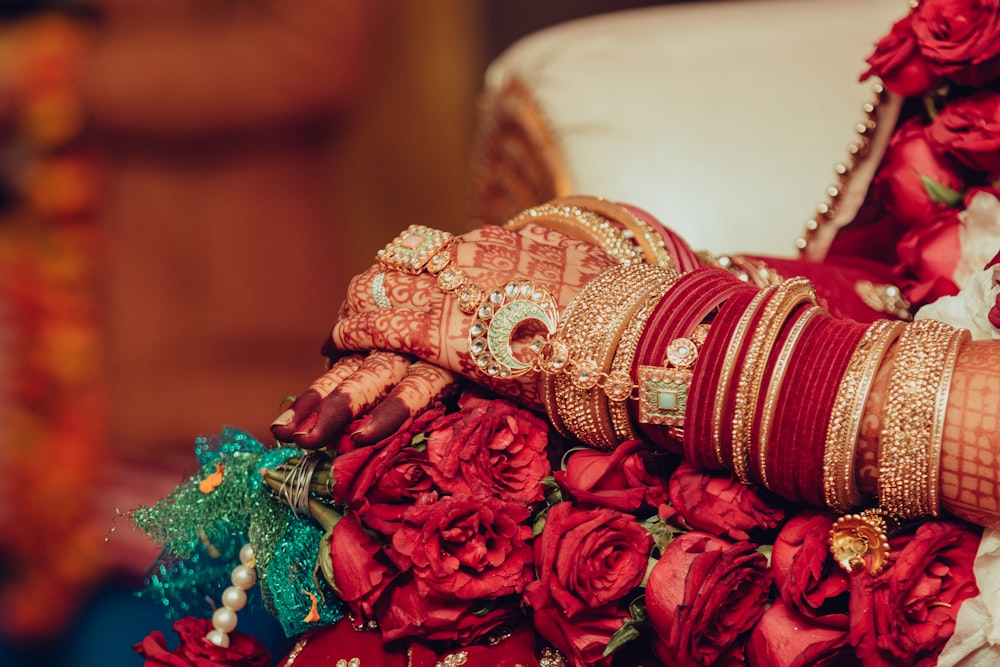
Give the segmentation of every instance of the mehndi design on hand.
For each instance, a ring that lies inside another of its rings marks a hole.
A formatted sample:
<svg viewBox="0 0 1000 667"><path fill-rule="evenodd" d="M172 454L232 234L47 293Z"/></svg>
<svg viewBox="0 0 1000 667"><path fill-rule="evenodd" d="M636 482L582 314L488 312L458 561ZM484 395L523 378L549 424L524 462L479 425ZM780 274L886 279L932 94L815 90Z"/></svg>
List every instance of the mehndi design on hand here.
<svg viewBox="0 0 1000 667"><path fill-rule="evenodd" d="M354 354L341 358L284 412L272 423L272 432L279 441L290 442L307 449L315 449L327 444L350 423L366 413L370 417L352 438L361 443L375 442L394 430L419 409L431 403L455 385L455 377L450 372L393 352L375 350L366 357Z"/></svg>

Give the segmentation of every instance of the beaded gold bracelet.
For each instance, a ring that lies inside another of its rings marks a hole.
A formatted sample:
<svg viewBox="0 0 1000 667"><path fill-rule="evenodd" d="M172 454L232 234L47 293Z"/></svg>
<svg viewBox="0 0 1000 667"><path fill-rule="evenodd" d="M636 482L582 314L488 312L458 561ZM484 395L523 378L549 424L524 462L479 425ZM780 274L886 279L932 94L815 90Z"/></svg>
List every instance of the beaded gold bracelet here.
<svg viewBox="0 0 1000 667"><path fill-rule="evenodd" d="M905 323L898 321L883 319L875 322L867 329L855 349L839 387L828 427L824 452L824 495L827 506L842 514L867 504L857 486L855 472L855 456L862 418L875 375L891 345L902 333Z"/></svg>
<svg viewBox="0 0 1000 667"><path fill-rule="evenodd" d="M556 199L523 211L503 225L508 229L517 230L528 224L535 224L556 230L568 236L587 241L601 248L611 258L621 264L647 263L675 270L674 264L662 238L649 223L645 222L628 209L611 201L594 197L575 196Z"/></svg>
<svg viewBox="0 0 1000 667"><path fill-rule="evenodd" d="M805 278L794 277L778 285L762 312L752 334L745 353L737 380L733 401L732 435L733 471L744 484L750 484L749 461L754 418L767 361L783 327L793 310L804 303L815 304L816 295L812 283Z"/></svg>
<svg viewBox="0 0 1000 667"><path fill-rule="evenodd" d="M878 454L879 474L877 486L882 507L893 516L911 518L933 514L930 489L936 489L938 464L931 461L932 454L939 451L940 444L933 440L940 437L940 428L935 427L935 420L942 417L937 407L941 394L946 391L945 380L950 381L951 373L948 363L954 363L954 348L969 333L934 320L921 320L908 325L901 334L889 381Z"/></svg>
<svg viewBox="0 0 1000 667"><path fill-rule="evenodd" d="M648 303L651 292L662 292L676 280L676 274L650 264L614 266L587 282L565 310L554 343L563 347L569 360L558 373L552 373L545 362L541 362L543 392L549 396L545 404L554 408L553 423L566 434L571 434L583 442L599 448L610 448L619 443L607 406L608 400L623 401L632 397L635 390L627 365L614 373L614 358L622 336L631 321Z"/></svg>
<svg viewBox="0 0 1000 667"><path fill-rule="evenodd" d="M738 360L741 356L744 340L751 327L753 321L761 307L773 294L778 286L773 286L760 290L753 298L735 326L729 341L719 376L716 383L716 390L711 423L711 434L714 451L718 465L729 470L724 452L723 441L723 412L729 396L729 386Z"/></svg>
<svg viewBox="0 0 1000 667"><path fill-rule="evenodd" d="M630 377L640 338L651 314L659 302L676 281L671 280L658 282L648 291L642 306L632 319L628 322L617 346L612 365L611 375L619 378ZM619 442L641 437L634 426L627 402L619 400L610 401L609 408L612 425ZM639 398L630 387L630 398Z"/></svg>
<svg viewBox="0 0 1000 667"><path fill-rule="evenodd" d="M535 224L558 231L568 236L589 242L600 248L615 262L628 265L642 263L644 259L642 251L633 240L624 234L622 230L603 217L573 205L554 203L547 203L525 210L507 222L504 227L511 230L518 230L529 224Z"/></svg>
<svg viewBox="0 0 1000 667"><path fill-rule="evenodd" d="M623 235L634 242L641 250L644 262L681 272L667 248L663 236L655 230L652 224L642 219L628 207L604 198L589 196L569 196L554 201L565 203L595 213L609 220L621 228Z"/></svg>

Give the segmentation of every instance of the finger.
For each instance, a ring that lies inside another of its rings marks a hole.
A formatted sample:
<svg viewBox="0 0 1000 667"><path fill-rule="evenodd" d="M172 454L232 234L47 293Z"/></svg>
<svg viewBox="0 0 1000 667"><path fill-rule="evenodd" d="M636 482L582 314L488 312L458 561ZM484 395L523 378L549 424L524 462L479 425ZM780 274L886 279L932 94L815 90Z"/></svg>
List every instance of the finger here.
<svg viewBox="0 0 1000 667"><path fill-rule="evenodd" d="M340 314L348 316L362 312L386 309L386 301L390 307L397 308L423 309L436 300L434 284L435 279L426 274L408 274L375 265L354 277L349 284L346 299Z"/></svg>
<svg viewBox="0 0 1000 667"><path fill-rule="evenodd" d="M391 391L388 396L371 410L368 421L350 436L358 444L371 444L382 440L398 430L406 421L458 387L458 377L449 371L422 361L417 361L410 365L402 379Z"/></svg>
<svg viewBox="0 0 1000 667"><path fill-rule="evenodd" d="M382 271L381 267L374 265L352 278L348 285L345 302L340 316L349 316L359 312L377 309L372 289L375 276Z"/></svg>
<svg viewBox="0 0 1000 667"><path fill-rule="evenodd" d="M407 357L391 352L375 351L367 356L359 368L346 378L303 419L292 435L292 441L301 448L315 449L330 443L353 420L370 409L392 389L403 378L411 360Z"/></svg>
<svg viewBox="0 0 1000 667"><path fill-rule="evenodd" d="M306 419L316 411L321 401L325 398L342 382L361 367L365 356L358 354L352 354L339 358L329 370L312 383L308 389L304 392L283 412L275 420L271 426L271 432L279 442L291 442L295 432L304 427Z"/></svg>
<svg viewBox="0 0 1000 667"><path fill-rule="evenodd" d="M336 322L330 339L334 347L344 350L389 350L431 361L439 361L434 355L440 351L440 334L436 325L443 313L395 308L359 313Z"/></svg>

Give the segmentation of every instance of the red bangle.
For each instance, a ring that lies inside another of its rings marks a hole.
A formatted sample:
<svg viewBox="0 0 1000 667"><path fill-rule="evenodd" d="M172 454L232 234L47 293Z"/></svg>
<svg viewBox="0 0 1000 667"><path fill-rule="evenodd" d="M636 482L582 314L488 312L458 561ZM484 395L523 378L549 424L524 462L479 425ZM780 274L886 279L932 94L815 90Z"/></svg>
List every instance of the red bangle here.
<svg viewBox="0 0 1000 667"><path fill-rule="evenodd" d="M695 328L724 301L741 289L753 289L724 270L713 268L701 268L683 275L658 304L643 331L632 366L632 376L640 386L640 401L644 399L644 381L640 378L642 366L662 367L668 345L676 339L690 337ZM637 404L630 404L632 422L637 424L639 431L652 442L668 450L681 453L681 446L671 426L654 423L639 423Z"/></svg>
<svg viewBox="0 0 1000 667"><path fill-rule="evenodd" d="M814 305L804 305L793 312L779 334L774 347L776 351L768 361L762 380L762 387L766 387L763 398L759 400L754 417L750 456L750 472L754 481L769 489L767 466L768 444L773 436L774 412L792 356L809 327L815 324L814 320L827 314L821 307Z"/></svg>
<svg viewBox="0 0 1000 667"><path fill-rule="evenodd" d="M838 388L854 350L867 328L864 324L840 320L828 315L822 318L804 334L789 363L789 369L775 409L774 421L778 428L768 446L769 451L767 476L772 490L784 498L825 507L823 476L824 450L827 430Z"/></svg>
<svg viewBox="0 0 1000 667"><path fill-rule="evenodd" d="M717 469L721 467L716 456L712 436L713 407L718 388L717 383L724 361L730 350L730 344L736 325L759 289L748 286L747 290L741 290L731 296L722 306L719 313L712 322L712 328L700 353L689 388L687 415L685 423L683 449L685 457L694 467L702 469Z"/></svg>
<svg viewBox="0 0 1000 667"><path fill-rule="evenodd" d="M630 204L619 203L619 205L629 210L639 218L649 224L662 240L664 249L672 257L674 269L680 273L686 273L703 266L697 253L691 248L689 244L674 232L661 223L645 210Z"/></svg>

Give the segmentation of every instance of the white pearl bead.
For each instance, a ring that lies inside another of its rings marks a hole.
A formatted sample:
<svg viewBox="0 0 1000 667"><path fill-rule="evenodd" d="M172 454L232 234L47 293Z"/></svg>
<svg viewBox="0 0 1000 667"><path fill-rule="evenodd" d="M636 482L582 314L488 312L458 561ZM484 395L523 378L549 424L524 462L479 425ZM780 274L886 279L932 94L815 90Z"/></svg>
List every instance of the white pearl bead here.
<svg viewBox="0 0 1000 667"><path fill-rule="evenodd" d="M230 645L230 640L227 634L217 629L214 629L207 634L205 638L213 644L223 648L228 648Z"/></svg>
<svg viewBox="0 0 1000 667"><path fill-rule="evenodd" d="M247 599L247 594L243 589L237 586L230 586L224 590L221 597L221 601L224 606L235 611L239 611L246 605Z"/></svg>
<svg viewBox="0 0 1000 667"><path fill-rule="evenodd" d="M237 625L237 615L233 610L226 607L220 607L214 612L212 620L214 628L223 633L228 633L233 631Z"/></svg>
<svg viewBox="0 0 1000 667"><path fill-rule="evenodd" d="M243 546L240 551L239 556L241 563L248 566L252 566L255 555L252 545L248 543Z"/></svg>
<svg viewBox="0 0 1000 667"><path fill-rule="evenodd" d="M254 586L257 577L254 569L250 568L245 565L239 565L232 570L231 580L234 585L242 589L246 590Z"/></svg>

